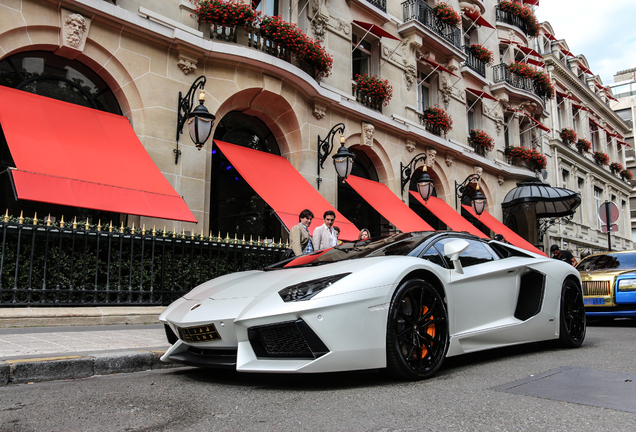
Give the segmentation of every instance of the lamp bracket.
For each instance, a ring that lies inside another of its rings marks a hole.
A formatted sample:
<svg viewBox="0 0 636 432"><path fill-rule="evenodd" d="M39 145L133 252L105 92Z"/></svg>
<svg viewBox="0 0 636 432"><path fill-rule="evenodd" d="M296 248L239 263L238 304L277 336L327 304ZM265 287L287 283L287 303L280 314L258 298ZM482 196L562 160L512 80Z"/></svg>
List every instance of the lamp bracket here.
<svg viewBox="0 0 636 432"><path fill-rule="evenodd" d="M332 127L325 138L321 139L320 135L318 135L318 151L317 180L318 190L323 179L320 177L320 173L321 169L324 169L324 163L327 158L332 151L334 146L333 140L337 133L344 136L344 131L345 127L344 123L338 123Z"/></svg>
<svg viewBox="0 0 636 432"><path fill-rule="evenodd" d="M205 90L206 77L202 75L195 80L187 93L183 97L181 90L179 93L178 107L177 111L178 117L177 122L176 145L174 152L176 156L175 159L175 164L177 164L179 156L182 152L178 149L179 137L183 132L183 127L189 115L192 111L195 100L197 96L197 89Z"/></svg>
<svg viewBox="0 0 636 432"><path fill-rule="evenodd" d="M460 185L455 180L455 191L456 205L456 209L458 209L458 197L460 202L461 202L464 196L465 191L468 184L475 182L479 182L480 178L480 174L470 174Z"/></svg>
<svg viewBox="0 0 636 432"><path fill-rule="evenodd" d="M415 167L418 162L422 161L425 165L427 157L425 153L420 153L415 156L407 165L403 165L400 161L401 177L401 191L403 196L404 189L411 179L412 174Z"/></svg>

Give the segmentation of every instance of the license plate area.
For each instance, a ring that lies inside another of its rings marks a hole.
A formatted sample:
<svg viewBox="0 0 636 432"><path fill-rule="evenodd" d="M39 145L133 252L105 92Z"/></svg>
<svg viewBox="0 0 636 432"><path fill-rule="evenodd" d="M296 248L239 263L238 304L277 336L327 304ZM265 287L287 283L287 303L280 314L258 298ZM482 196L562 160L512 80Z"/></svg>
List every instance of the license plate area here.
<svg viewBox="0 0 636 432"><path fill-rule="evenodd" d="M603 298L588 298L584 299L584 305L605 305L605 299Z"/></svg>
<svg viewBox="0 0 636 432"><path fill-rule="evenodd" d="M207 342L222 339L216 328L214 324L207 324L209 325L184 328L178 328L179 338L184 341L190 343L194 343Z"/></svg>

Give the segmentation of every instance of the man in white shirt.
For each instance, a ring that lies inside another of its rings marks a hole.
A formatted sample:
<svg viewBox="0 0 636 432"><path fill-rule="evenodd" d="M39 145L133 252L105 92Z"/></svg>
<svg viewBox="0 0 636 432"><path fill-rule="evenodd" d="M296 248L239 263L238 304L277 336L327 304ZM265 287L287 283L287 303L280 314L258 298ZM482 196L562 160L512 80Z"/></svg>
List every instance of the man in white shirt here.
<svg viewBox="0 0 636 432"><path fill-rule="evenodd" d="M315 250L326 249L338 245L338 238L334 229L333 226L335 219L335 213L329 209L323 214L324 224L315 229L313 235L313 243Z"/></svg>

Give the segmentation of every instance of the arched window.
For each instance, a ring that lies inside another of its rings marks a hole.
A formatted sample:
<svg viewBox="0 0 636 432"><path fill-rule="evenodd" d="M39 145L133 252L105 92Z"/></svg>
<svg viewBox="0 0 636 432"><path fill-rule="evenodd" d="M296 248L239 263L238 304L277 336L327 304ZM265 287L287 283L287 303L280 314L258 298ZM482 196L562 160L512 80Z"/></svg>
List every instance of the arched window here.
<svg viewBox="0 0 636 432"><path fill-rule="evenodd" d="M269 206L252 188L242 177L220 150L215 146L212 152L212 162L210 196L210 230L216 235L219 231L223 237L228 234L232 237L236 234L250 236L255 240L259 237L280 239L283 235L282 226L276 215ZM280 152L277 141L265 123L256 117L238 111L234 111L225 115L219 122L214 134L214 139L278 155Z"/></svg>
<svg viewBox="0 0 636 432"><path fill-rule="evenodd" d="M338 210L357 227L360 229L367 228L371 232L372 236L380 235L383 231L383 225L388 225L388 222L370 205L347 183L338 181ZM356 145L349 148L355 155L355 160L351 174L355 176L375 181L379 181L378 175L370 158L361 150ZM336 219L335 226L339 223Z"/></svg>

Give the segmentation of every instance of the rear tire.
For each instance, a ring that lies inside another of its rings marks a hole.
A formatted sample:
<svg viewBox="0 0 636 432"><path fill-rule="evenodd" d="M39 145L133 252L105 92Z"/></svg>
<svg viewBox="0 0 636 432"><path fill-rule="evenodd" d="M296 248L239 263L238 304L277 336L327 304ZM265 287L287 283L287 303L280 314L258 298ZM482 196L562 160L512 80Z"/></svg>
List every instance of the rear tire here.
<svg viewBox="0 0 636 432"><path fill-rule="evenodd" d="M428 378L434 375L440 367L446 355L449 343L448 318L443 298L431 284L423 280L415 279L404 282L394 293L389 310L387 329L387 368L394 376L409 380L419 380Z"/></svg>
<svg viewBox="0 0 636 432"><path fill-rule="evenodd" d="M576 283L571 280L566 280L563 285L561 297L560 318L560 330L559 343L562 347L571 348L577 348L583 343L586 332L586 319L582 293L581 289Z"/></svg>

